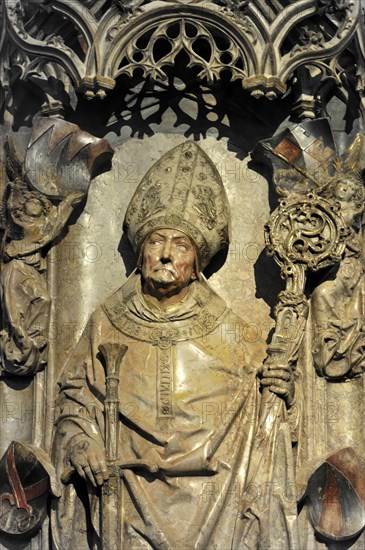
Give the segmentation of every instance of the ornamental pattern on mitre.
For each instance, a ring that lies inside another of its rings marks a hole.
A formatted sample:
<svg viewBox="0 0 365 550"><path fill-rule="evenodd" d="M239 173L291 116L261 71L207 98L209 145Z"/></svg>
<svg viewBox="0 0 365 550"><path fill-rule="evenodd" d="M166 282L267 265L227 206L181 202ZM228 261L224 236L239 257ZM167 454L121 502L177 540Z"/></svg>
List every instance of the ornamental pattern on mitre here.
<svg viewBox="0 0 365 550"><path fill-rule="evenodd" d="M206 154L196 143L188 141L172 149L156 162L144 177L138 187L127 210L124 226L128 236L135 250L139 251L144 239L154 230L164 228L172 228L181 230L193 239L199 252L201 266L205 267L216 253L228 244L228 228L229 222L228 203L222 180L215 166Z"/></svg>

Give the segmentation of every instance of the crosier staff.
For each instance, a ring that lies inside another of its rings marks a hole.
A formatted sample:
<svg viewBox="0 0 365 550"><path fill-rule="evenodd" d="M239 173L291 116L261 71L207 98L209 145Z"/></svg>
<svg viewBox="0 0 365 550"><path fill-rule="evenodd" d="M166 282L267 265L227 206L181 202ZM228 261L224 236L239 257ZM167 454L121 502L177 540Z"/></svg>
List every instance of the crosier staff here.
<svg viewBox="0 0 365 550"><path fill-rule="evenodd" d="M296 496L294 490L288 492L288 488L294 489L295 484L290 425L287 419L287 410L283 399L276 394L282 393L289 407L295 406L295 396L286 395L275 377L275 371L281 370L287 372L290 379L294 378L297 356L304 334L308 310L308 303L304 293L306 281L306 273L308 269L315 271L339 262L344 251L347 232L345 222L333 203L312 193L306 196L293 194L290 198L281 201L280 206L275 210L265 228L266 243L269 254L273 255L281 268L281 275L286 281L286 289L279 294L278 303L275 310L276 324L262 372L264 376L257 435L253 452L252 467L248 477L248 484L259 485L261 490L260 500L255 504L259 518L274 517L278 510L284 514L287 538L284 548L300 550L299 535L296 522L297 510ZM261 527L263 531L260 536L266 548L274 548L278 541L270 541L270 527L262 522ZM250 508L250 496L244 496L245 508ZM269 371L273 371L271 380Z"/></svg>
<svg viewBox="0 0 365 550"><path fill-rule="evenodd" d="M105 361L106 379L105 420L105 441L106 457L109 473L109 479L105 481L102 487L102 525L101 529L103 550L122 550L121 533L123 502L121 494L121 471L118 464L119 450L119 396L120 368L123 358L129 348L125 345L114 343L100 344L98 348Z"/></svg>

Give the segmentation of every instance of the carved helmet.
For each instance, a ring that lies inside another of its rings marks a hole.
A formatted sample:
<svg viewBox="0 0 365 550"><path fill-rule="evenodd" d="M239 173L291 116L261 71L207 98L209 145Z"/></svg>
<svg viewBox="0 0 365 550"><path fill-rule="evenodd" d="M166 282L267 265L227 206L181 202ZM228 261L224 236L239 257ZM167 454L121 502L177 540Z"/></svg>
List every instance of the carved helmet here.
<svg viewBox="0 0 365 550"><path fill-rule="evenodd" d="M227 246L229 241L229 214L228 203L222 180L214 164L196 143L188 141L167 152L161 159L154 164L140 182L127 210L123 226L136 253L140 253L146 237L154 230L168 228L180 230L189 236L195 244L198 252L199 269L204 269L216 253Z"/></svg>
<svg viewBox="0 0 365 550"><path fill-rule="evenodd" d="M45 452L33 446L14 441L9 446L0 461L0 532L11 536L32 537L40 527L47 514L47 504L50 493L60 497L60 489L55 479L54 470Z"/></svg>

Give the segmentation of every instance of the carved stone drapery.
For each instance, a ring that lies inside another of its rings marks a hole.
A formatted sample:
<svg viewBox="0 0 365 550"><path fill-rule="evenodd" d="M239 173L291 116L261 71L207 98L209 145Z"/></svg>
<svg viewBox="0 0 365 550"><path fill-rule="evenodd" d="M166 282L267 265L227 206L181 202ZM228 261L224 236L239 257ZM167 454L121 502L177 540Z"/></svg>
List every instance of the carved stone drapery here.
<svg viewBox="0 0 365 550"><path fill-rule="evenodd" d="M20 439L50 449L56 379L94 307L118 286L124 267L117 274L120 250L127 267L129 259L123 240L119 243L121 218L141 175L173 144L179 145L186 137L209 137L201 142L224 177L234 215L234 231L225 271L211 277L233 307L240 309L250 322L245 337L254 340L260 362L268 351L266 367L286 361L304 394L307 411L300 413L301 395L296 395L297 423L291 427L297 438L298 464L333 452L335 443L344 441L356 451L339 456L352 459L361 478L362 441L361 426L364 334L362 237L363 191L360 171L346 163L344 152L362 123L359 119L364 85L364 33L362 3L337 0L231 0L201 1L89 0L85 2L68 0L15 2L7 0L1 5L0 115L6 131L16 131L24 147L29 141L28 129L39 113L59 116L90 129L92 123L98 135L114 141L119 150L113 171L95 182L89 202L79 222L71 221L69 234L52 235L52 224L41 218L50 241L38 251L48 262L48 289L44 275L37 287L37 267L27 266L32 288L44 291L35 296L48 313L52 294L53 321L49 338L49 367L33 376L34 389L23 391L28 379L9 369L0 380L0 399L7 407L21 400L36 403L27 417L29 437L14 429ZM20 220L16 199L31 193L54 213L69 189L50 194L49 182L59 173L75 187L81 173L70 165L67 145L63 156L29 148L25 171L29 180L24 188L16 181L3 197L9 211L4 226L9 256L3 260L3 274L23 258L11 257L12 248L22 248L22 233L9 235L10 226ZM312 135L305 124L295 136L303 138L304 164L294 162L295 153L276 136L264 153L282 162L288 152L291 165L279 164L269 182L270 210L274 212L267 228L267 247L276 255L288 288L279 293L278 275L270 258L267 263L253 252L264 248L264 225L269 216L266 183L243 159L258 140L270 137L280 124L291 125L287 117L312 118L325 115L327 108L341 153L320 129ZM322 537L354 537L351 526L338 530L318 529L318 506L299 530L302 548L323 548L312 533L320 532ZM296 515L296 494L282 488L278 469L273 478L261 483L276 483L275 475L279 475L277 497ZM337 391L350 397L339 397L345 420L332 425L329 411ZM276 332L267 350L265 339L274 321L256 312L275 303ZM213 224L216 214L204 192L197 214L206 212L207 224ZM335 459L325 460L313 479L329 479ZM174 342L174 332L153 334L160 350ZM274 410L284 414L281 401L262 418L263 437ZM47 523L33 546L48 550ZM129 140L121 130L129 123L132 137L152 136L151 140ZM42 162L43 180L33 176L33 167ZM38 357L25 375L45 366ZM0 499L8 510L13 500L2 493ZM357 529L362 529L361 503L357 508ZM346 130L335 110L345 109ZM314 492L312 484L303 498L307 505ZM219 339L237 338L222 328ZM326 408L328 419L318 414L317 403ZM3 453L9 434L2 431ZM47 313L43 329L37 323L37 332L46 332ZM100 273L110 271L114 274L104 280ZM276 210L274 188L281 202ZM353 162L360 168L362 152Z"/></svg>

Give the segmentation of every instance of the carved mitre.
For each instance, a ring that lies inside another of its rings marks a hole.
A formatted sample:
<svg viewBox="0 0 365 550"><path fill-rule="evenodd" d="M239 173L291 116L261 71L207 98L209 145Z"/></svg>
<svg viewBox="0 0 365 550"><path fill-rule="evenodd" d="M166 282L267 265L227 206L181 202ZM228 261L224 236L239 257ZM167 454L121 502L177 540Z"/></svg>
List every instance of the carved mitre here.
<svg viewBox="0 0 365 550"><path fill-rule="evenodd" d="M169 151L156 163L152 167L144 177L138 187L128 207L124 222L124 228L132 245L137 253L141 251L141 246L148 235L156 229L173 228L185 232L195 243L199 254L200 268L204 269L214 255L221 249L227 246L229 239L228 232L229 218L228 203L221 177L212 162L199 146L189 141Z"/></svg>

